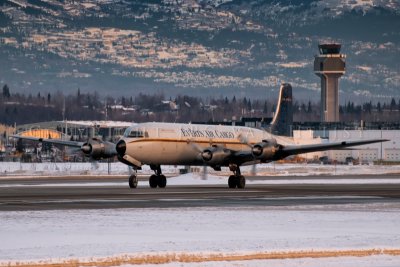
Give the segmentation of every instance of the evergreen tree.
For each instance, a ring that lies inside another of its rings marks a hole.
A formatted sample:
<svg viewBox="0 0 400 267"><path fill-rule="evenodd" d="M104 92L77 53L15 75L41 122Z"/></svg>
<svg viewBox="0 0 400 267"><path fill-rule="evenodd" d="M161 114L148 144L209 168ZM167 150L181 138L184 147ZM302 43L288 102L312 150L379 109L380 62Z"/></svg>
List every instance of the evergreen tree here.
<svg viewBox="0 0 400 267"><path fill-rule="evenodd" d="M394 98L392 98L390 105L390 111L392 111L396 109L396 102Z"/></svg>
<svg viewBox="0 0 400 267"><path fill-rule="evenodd" d="M380 114L382 111L381 103L379 101L377 104L377 110Z"/></svg>
<svg viewBox="0 0 400 267"><path fill-rule="evenodd" d="M306 106L303 102L301 105L301 111L304 112L302 113L307 112Z"/></svg>
<svg viewBox="0 0 400 267"><path fill-rule="evenodd" d="M51 101L51 95L52 94L48 93L47 100L48 103L52 102Z"/></svg>
<svg viewBox="0 0 400 267"><path fill-rule="evenodd" d="M247 108L250 112L252 109L252 104L250 99L249 98L247 104Z"/></svg>
<svg viewBox="0 0 400 267"><path fill-rule="evenodd" d="M9 98L11 97L10 90L7 84L6 83L3 87L3 91L2 93L4 98Z"/></svg>
<svg viewBox="0 0 400 267"><path fill-rule="evenodd" d="M79 106L81 106L81 95L80 88L78 88L76 99L76 104Z"/></svg>
<svg viewBox="0 0 400 267"><path fill-rule="evenodd" d="M271 113L275 113L276 110L276 106L277 105L273 104L271 109Z"/></svg>
<svg viewBox="0 0 400 267"><path fill-rule="evenodd" d="M307 113L311 113L312 111L311 101L309 100L307 109Z"/></svg>
<svg viewBox="0 0 400 267"><path fill-rule="evenodd" d="M265 101L264 104L263 113L266 114L268 113L268 108L267 101Z"/></svg>
<svg viewBox="0 0 400 267"><path fill-rule="evenodd" d="M246 107L247 105L247 99L248 98L244 97L243 102L243 106Z"/></svg>

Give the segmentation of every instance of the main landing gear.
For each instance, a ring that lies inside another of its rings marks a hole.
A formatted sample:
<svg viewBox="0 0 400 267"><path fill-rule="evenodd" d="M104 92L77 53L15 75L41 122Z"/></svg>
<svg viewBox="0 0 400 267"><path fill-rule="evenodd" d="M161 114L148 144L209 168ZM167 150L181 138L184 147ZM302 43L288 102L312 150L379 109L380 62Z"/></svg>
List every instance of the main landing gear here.
<svg viewBox="0 0 400 267"><path fill-rule="evenodd" d="M167 181L166 177L162 174L160 166L150 165L151 169L156 173L152 175L151 175L149 179L149 184L151 188L156 188L157 186L160 188L165 188L167 183Z"/></svg>
<svg viewBox="0 0 400 267"><path fill-rule="evenodd" d="M161 188L165 188L167 183L167 181L166 177L162 174L160 166L150 165L151 169L156 173L152 175L151 175L149 179L149 184L151 188L157 188L157 187ZM130 174L128 181L130 189L131 188L137 188L138 183L138 179L136 173L135 173L131 175Z"/></svg>
<svg viewBox="0 0 400 267"><path fill-rule="evenodd" d="M233 170L234 175L231 175L228 180L228 187L231 188L245 188L246 180L244 176L242 175L241 174L239 166L235 165L230 165L229 167L232 172Z"/></svg>

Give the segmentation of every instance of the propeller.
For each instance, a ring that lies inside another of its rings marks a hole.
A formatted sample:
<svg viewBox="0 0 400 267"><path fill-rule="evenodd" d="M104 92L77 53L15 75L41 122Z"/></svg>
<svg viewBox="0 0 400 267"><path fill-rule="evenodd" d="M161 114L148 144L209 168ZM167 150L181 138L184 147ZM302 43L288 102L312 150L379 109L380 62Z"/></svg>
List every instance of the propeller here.
<svg viewBox="0 0 400 267"><path fill-rule="evenodd" d="M256 176L257 174L257 165L255 164L252 165L251 174L252 176Z"/></svg>
<svg viewBox="0 0 400 267"><path fill-rule="evenodd" d="M241 143L246 145L250 147L251 149L253 146L253 145L249 143L249 142L248 138L241 133L237 136L237 138L240 142Z"/></svg>
<svg viewBox="0 0 400 267"><path fill-rule="evenodd" d="M256 169L257 167L255 163L258 162L262 161L262 158L263 154L268 153L271 155L275 154L280 148L279 147L276 140L272 135L272 134L267 131L264 129L262 129L266 132L271 136L266 140L262 140L262 142L254 144L251 144L247 136L244 136L241 132L237 137L237 138L242 144L246 145L251 149L251 153L253 157L254 163L251 170L251 175L255 176L257 171Z"/></svg>
<svg viewBox="0 0 400 267"><path fill-rule="evenodd" d="M85 144L81 146L80 150L85 154L89 154L91 152L92 148L90 144L89 143L85 143Z"/></svg>
<svg viewBox="0 0 400 267"><path fill-rule="evenodd" d="M207 180L208 176L207 165L203 165L202 177L200 178L203 180Z"/></svg>
<svg viewBox="0 0 400 267"><path fill-rule="evenodd" d="M256 159L254 155L254 151L255 147L249 142L248 138L241 133L240 133L237 138L240 142L241 143L246 145L252 150L252 154L255 161ZM255 176L257 172L257 164L253 164L250 172L252 176Z"/></svg>
<svg viewBox="0 0 400 267"><path fill-rule="evenodd" d="M201 179L203 180L207 180L208 176L208 173L207 164L206 164L204 159L210 159L212 158L212 154L211 151L204 151L204 148L199 145L191 140L188 140L188 144L196 151L198 152L201 157L202 157L204 162L203 167L203 169Z"/></svg>

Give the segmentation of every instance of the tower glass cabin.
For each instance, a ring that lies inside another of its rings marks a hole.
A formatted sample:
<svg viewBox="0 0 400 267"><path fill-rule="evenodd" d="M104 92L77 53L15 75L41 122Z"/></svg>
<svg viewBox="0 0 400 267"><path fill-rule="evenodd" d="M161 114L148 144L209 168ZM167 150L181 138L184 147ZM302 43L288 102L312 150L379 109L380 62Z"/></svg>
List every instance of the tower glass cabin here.
<svg viewBox="0 0 400 267"><path fill-rule="evenodd" d="M319 50L320 54L315 56L314 65L314 73L321 78L321 122L339 122L339 79L345 72L345 55L340 53L341 45L339 44L319 44Z"/></svg>

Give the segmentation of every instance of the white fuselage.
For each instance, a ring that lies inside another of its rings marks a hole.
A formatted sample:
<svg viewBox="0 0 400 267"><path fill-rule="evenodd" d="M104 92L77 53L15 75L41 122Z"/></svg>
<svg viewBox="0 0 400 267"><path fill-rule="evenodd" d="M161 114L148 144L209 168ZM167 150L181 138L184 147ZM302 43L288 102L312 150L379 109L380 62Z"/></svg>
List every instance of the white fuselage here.
<svg viewBox="0 0 400 267"><path fill-rule="evenodd" d="M205 164L200 155L199 149L203 149L214 146L227 148L234 151L243 151L250 150L249 144L253 145L262 141L280 138L262 130L246 127L237 126L207 125L168 123L144 123L131 126L126 130L122 139L126 142L126 154L143 164L164 165L201 165ZM283 141L292 143L288 138Z"/></svg>

